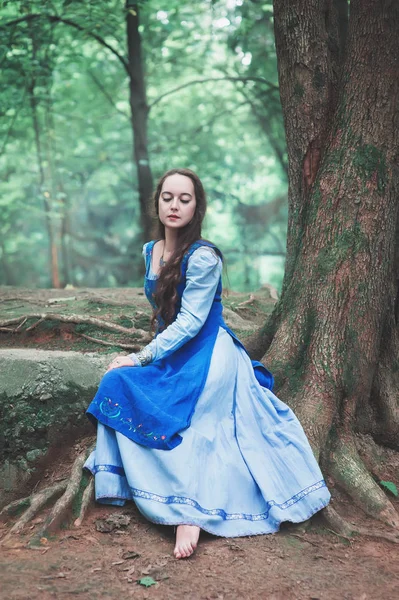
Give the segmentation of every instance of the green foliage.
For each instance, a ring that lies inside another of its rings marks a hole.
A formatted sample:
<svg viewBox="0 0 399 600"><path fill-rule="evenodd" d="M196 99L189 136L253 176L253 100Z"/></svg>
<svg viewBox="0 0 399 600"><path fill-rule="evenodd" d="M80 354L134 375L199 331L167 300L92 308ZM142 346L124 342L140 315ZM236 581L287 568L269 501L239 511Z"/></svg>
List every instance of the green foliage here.
<svg viewBox="0 0 399 600"><path fill-rule="evenodd" d="M51 3L19 1L3 4L0 25L0 60L2 64L0 103L0 283L38 287L51 286L49 238L49 222L57 245L61 284L97 287L141 285L142 269L139 194L133 151L127 72L122 63L127 54L125 12L119 0L83 3L76 0L55 0ZM150 0L138 3L149 110L148 146L151 166L155 179L172 166L181 165L195 169L203 180L210 200L204 235L220 245L227 259L230 286L243 290L252 289L267 281L279 287L284 267L287 200L286 156L283 125L279 101L271 6L247 3L231 8L220 2L190 2ZM30 14L41 14L40 18L20 20ZM51 20L55 15L67 22ZM97 35L108 47L98 42Z"/></svg>

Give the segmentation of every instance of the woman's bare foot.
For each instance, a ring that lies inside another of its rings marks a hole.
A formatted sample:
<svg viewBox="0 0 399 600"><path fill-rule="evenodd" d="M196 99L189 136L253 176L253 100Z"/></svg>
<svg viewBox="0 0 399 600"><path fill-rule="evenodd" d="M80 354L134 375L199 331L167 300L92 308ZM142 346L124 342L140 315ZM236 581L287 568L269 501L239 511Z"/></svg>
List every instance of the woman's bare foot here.
<svg viewBox="0 0 399 600"><path fill-rule="evenodd" d="M198 526L184 525L178 525L176 533L176 543L174 551L174 556L178 559L182 558L186 558L192 555L195 550L197 546L198 541L200 532L200 528Z"/></svg>

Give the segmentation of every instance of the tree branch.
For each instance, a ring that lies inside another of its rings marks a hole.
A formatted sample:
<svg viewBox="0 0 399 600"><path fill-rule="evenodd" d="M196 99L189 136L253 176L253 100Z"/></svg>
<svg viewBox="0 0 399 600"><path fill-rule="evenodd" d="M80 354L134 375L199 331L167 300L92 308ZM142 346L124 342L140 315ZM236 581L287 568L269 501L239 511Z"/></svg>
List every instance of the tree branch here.
<svg viewBox="0 0 399 600"><path fill-rule="evenodd" d="M23 106L24 101L26 96L26 90L25 90L21 101L18 107L16 108L9 127L4 139L2 146L0 150L0 155L1 157L4 152L7 144L13 128L16 120L20 111Z"/></svg>
<svg viewBox="0 0 399 600"><path fill-rule="evenodd" d="M270 90L277 91L279 90L278 86L261 77L237 77L225 76L223 77L209 78L193 80L181 85L162 94L151 103L149 104L148 109L151 110L151 108L157 104L166 97L192 85L201 84L208 82L225 81L233 81L243 82L254 81L260 83L265 84L269 86Z"/></svg>
<svg viewBox="0 0 399 600"><path fill-rule="evenodd" d="M89 31L79 24L69 19L65 19L55 15L50 15L38 13L32 13L0 25L0 29L12 26L24 22L29 22L38 19L45 19L52 23L62 23L78 30L84 33L95 40L110 51L120 61L129 77L130 75L129 63L122 55L99 35L90 31Z"/></svg>
<svg viewBox="0 0 399 600"><path fill-rule="evenodd" d="M95 76L93 72L89 70L88 73L96 85L100 90L112 106L116 112L117 112L124 116L125 118L130 120L130 116L122 110L118 109L112 97L106 89L102 84L99 79Z"/></svg>

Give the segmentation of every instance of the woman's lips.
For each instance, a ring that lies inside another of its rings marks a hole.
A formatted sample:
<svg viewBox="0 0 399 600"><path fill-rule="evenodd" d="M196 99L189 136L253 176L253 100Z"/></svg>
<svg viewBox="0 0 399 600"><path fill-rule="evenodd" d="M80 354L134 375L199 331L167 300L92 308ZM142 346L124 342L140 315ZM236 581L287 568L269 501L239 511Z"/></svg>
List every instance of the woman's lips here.
<svg viewBox="0 0 399 600"><path fill-rule="evenodd" d="M181 218L176 215L170 215L169 214L168 219L177 220Z"/></svg>

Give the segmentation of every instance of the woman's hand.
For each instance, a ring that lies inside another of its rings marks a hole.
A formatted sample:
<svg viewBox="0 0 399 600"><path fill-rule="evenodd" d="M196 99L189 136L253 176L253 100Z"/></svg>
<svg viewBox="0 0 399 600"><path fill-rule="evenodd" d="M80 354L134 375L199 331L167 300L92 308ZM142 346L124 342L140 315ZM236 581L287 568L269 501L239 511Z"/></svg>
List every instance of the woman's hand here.
<svg viewBox="0 0 399 600"><path fill-rule="evenodd" d="M137 363L131 358L127 356L121 356L117 357L110 363L106 372L108 372L111 370L122 367L127 367L140 366L140 364L137 360Z"/></svg>

